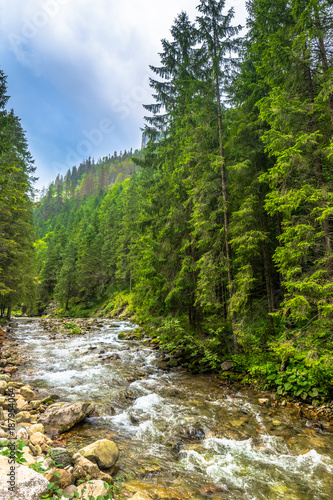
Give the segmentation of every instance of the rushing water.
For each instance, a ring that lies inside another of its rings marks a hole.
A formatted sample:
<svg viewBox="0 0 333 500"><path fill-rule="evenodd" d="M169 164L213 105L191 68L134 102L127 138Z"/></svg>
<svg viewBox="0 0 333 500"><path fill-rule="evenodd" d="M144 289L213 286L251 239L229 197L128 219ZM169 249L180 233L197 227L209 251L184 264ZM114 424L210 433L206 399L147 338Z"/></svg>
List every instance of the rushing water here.
<svg viewBox="0 0 333 500"><path fill-rule="evenodd" d="M29 361L17 374L41 393L56 394L66 401L89 400L95 403L98 416L92 417L65 434L67 448L76 450L98 439L107 437L115 441L120 449L119 473L128 475L127 488L131 491L146 489L147 493L159 498L180 499L184 498L201 499L205 498L239 500L317 500L333 498L333 429L325 422L323 429L316 431L306 426L306 421L297 419L294 410L287 408L266 408L259 404L257 395L249 390L219 387L216 380L208 376L194 376L177 369L168 373L159 368L159 352L146 347L142 342L117 340L119 332L133 328L130 323L101 319L101 327L92 329L90 334L52 341L37 321L21 319L15 331Z"/></svg>

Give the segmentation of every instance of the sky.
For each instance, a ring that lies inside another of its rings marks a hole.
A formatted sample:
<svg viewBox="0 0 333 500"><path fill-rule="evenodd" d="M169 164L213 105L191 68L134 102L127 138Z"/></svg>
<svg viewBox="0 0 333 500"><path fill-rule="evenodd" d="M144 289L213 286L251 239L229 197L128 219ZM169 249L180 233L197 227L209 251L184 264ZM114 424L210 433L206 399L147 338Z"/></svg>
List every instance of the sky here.
<svg viewBox="0 0 333 500"><path fill-rule="evenodd" d="M170 29L176 16L183 10L195 21L199 0L6 0L0 2L0 67L7 76L8 94L10 98L8 105L20 117L36 167L37 188L48 185L58 174L65 175L68 170L90 156L97 160L115 152L140 148L145 111L141 105L153 103L149 86L150 64L158 66L162 38L170 39ZM246 15L245 0L226 0L226 10L233 6L235 10L234 24L245 24Z"/></svg>

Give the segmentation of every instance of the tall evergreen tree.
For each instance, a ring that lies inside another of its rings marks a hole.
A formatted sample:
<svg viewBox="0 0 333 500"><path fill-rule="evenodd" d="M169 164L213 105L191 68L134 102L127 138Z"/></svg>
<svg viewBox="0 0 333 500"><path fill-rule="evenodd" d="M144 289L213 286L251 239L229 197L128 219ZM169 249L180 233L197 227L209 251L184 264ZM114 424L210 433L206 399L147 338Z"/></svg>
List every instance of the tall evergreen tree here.
<svg viewBox="0 0 333 500"><path fill-rule="evenodd" d="M234 10L232 7L225 16L222 12L225 6L225 0L201 0L197 8L202 15L197 17L197 21L199 26L200 38L202 40L209 59L211 77L215 83L215 94L218 119L219 143L219 150L221 170L221 177L222 195L224 207L224 232L228 280L229 292L232 296L232 267L229 237L228 193L227 182L225 157L224 150L222 116L221 93L226 86L230 77L230 72L232 68L234 60L233 52L237 49L237 42L233 39L238 33L242 26L232 26L231 23L234 16ZM237 350L237 342L236 327L234 314L231 310L234 336L234 342L235 350ZM221 85L225 86L221 90Z"/></svg>

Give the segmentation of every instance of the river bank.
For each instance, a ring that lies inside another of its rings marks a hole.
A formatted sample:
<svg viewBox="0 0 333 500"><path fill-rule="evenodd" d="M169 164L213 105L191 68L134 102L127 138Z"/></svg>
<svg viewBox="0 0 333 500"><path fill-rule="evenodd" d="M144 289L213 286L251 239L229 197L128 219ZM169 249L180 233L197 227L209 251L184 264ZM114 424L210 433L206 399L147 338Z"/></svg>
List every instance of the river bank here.
<svg viewBox="0 0 333 500"><path fill-rule="evenodd" d="M5 335L8 348L1 371L12 371L12 380L25 384L29 383L40 399L55 395L69 403L90 399L96 407L95 413L61 435L61 440L53 439L55 446L66 447L71 454L101 439L114 440L120 452L117 475L128 476L122 494L128 498L139 491L156 500L160 498L184 498L276 499L290 487L294 494L280 498L298 499L329 498L331 462L330 451L333 441L330 423L324 419L312 421L305 415L306 405L301 412L293 404L275 401L272 394L258 392L238 384L230 385L210 375L191 375L179 366L165 370L167 353L160 350L157 343L146 338L137 340L134 325L125 322L99 319L66 320L40 319L14 320L13 330ZM313 487L319 491L318 496L313 496Z"/></svg>

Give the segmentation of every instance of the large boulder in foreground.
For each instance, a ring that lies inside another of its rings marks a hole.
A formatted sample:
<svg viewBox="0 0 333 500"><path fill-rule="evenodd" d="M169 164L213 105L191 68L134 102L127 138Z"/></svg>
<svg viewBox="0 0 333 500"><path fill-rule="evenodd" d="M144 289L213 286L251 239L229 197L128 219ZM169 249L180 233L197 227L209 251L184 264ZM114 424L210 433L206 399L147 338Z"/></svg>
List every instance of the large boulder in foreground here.
<svg viewBox="0 0 333 500"><path fill-rule="evenodd" d="M91 444L79 450L80 454L92 462L97 464L99 468L103 469L107 469L112 467L117 461L119 457L119 451L115 443L107 439L102 439Z"/></svg>
<svg viewBox="0 0 333 500"><path fill-rule="evenodd" d="M48 488L49 482L44 476L25 466L16 464L15 465L15 477L12 475L14 488L14 492L8 490L10 483L6 482L11 479L10 473L12 472L10 468L11 466L8 462L8 457L0 456L0 496L1 500L40 500L46 492Z"/></svg>
<svg viewBox="0 0 333 500"><path fill-rule="evenodd" d="M95 408L93 403L87 402L77 402L73 403L59 402L54 404L53 404L39 417L38 422L44 425L44 427L47 432L54 431L61 433L65 432L86 417L93 413Z"/></svg>

